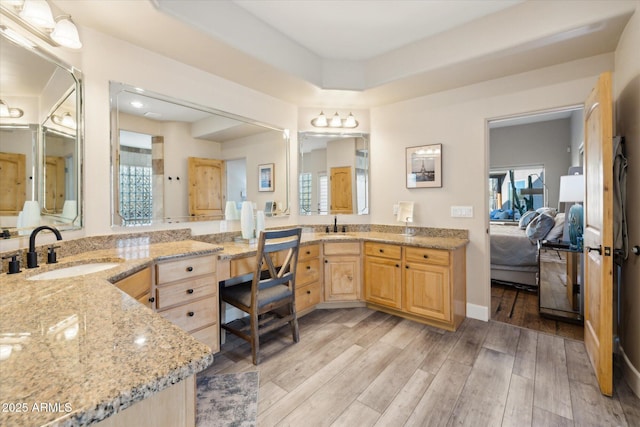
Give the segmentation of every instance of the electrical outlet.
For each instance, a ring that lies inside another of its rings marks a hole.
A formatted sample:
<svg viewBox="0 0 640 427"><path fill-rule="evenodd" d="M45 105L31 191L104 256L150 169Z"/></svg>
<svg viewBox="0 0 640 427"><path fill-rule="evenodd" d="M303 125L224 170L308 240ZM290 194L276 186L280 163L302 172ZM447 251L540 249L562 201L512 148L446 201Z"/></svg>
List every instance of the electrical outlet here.
<svg viewBox="0 0 640 427"><path fill-rule="evenodd" d="M473 207L471 206L451 206L451 217L468 218L472 218L473 216Z"/></svg>

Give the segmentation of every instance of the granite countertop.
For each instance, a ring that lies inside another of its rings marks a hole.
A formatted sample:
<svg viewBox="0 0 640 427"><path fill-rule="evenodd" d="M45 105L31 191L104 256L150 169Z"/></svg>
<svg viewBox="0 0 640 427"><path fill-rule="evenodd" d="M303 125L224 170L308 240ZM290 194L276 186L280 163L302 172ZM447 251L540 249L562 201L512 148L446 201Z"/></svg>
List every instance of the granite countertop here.
<svg viewBox="0 0 640 427"><path fill-rule="evenodd" d="M313 232L309 233L303 232L301 239L301 245L308 244L326 242L370 241L391 244L397 244L428 248L448 250L453 250L465 246L469 243L468 239L453 237L406 236L396 233L379 232L369 231L368 232L326 233ZM218 255L220 259L231 259L255 254L257 247L257 243L239 242L227 242L221 243L223 249Z"/></svg>
<svg viewBox="0 0 640 427"><path fill-rule="evenodd" d="M57 266L46 265L14 275L0 274L0 399L2 406L0 413L0 426L38 426L42 425L79 426L88 425L103 419L206 368L214 361L211 349L190 335L122 292L110 284L159 260L195 255L214 254L221 250L220 246L194 241L172 242L98 250L60 259ZM35 281L25 280L29 276L61 266L108 260L122 262L117 267L97 273L65 279Z"/></svg>

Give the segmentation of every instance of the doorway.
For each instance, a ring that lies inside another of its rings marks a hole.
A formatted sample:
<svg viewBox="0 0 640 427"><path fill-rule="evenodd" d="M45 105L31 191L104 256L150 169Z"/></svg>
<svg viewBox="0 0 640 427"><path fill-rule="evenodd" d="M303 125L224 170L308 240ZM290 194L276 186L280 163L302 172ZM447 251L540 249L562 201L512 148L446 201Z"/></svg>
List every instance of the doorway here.
<svg viewBox="0 0 640 427"><path fill-rule="evenodd" d="M580 153L583 139L583 106L573 106L523 115L495 119L488 122L489 147L488 188L488 218L491 247L490 267L491 273L491 296L490 319L575 339L583 339L582 324L540 315L540 302L548 300L548 295L561 301L572 281L567 273L573 265L568 266L566 254L551 249L539 248L538 242L547 238L531 232L527 236L527 226L529 221L543 212L554 218L547 222L557 236L553 239L562 239L564 216L560 215L556 218L556 213L564 208L559 201L560 177L567 174L570 167L582 164ZM545 289L541 298L541 286Z"/></svg>

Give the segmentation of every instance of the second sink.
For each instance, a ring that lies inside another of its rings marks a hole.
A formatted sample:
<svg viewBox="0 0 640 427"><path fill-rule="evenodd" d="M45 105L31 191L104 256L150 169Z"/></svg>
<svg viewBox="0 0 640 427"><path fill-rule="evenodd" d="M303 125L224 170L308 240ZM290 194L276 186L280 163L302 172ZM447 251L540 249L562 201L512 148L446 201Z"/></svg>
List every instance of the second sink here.
<svg viewBox="0 0 640 427"><path fill-rule="evenodd" d="M28 277L27 280L44 280L59 279L79 276L94 273L116 267L121 264L118 262L90 262L92 263L80 264L51 270Z"/></svg>

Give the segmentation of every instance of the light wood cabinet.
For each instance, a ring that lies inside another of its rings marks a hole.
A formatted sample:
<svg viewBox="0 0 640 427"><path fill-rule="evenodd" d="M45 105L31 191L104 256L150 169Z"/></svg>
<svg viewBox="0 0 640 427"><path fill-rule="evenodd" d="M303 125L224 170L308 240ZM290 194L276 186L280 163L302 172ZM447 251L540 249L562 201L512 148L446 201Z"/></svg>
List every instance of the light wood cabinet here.
<svg viewBox="0 0 640 427"><path fill-rule="evenodd" d="M113 284L121 290L137 300L142 304L150 308L155 308L155 299L152 295L151 289L152 285L151 270L149 266Z"/></svg>
<svg viewBox="0 0 640 427"><path fill-rule="evenodd" d="M398 309L402 309L402 288L401 247L397 246L372 242L366 242L364 245L365 253L364 264L364 281L365 285L364 290L366 301Z"/></svg>
<svg viewBox="0 0 640 427"><path fill-rule="evenodd" d="M296 310L299 315L304 315L323 300L321 283L320 252L320 244L313 244L300 247L298 257L298 261L296 273L296 288L295 292L296 298Z"/></svg>
<svg viewBox="0 0 640 427"><path fill-rule="evenodd" d="M446 250L382 244L369 242L365 244L365 279L364 288L366 303L373 308L446 329L456 330L466 316L466 253L464 247L453 250Z"/></svg>
<svg viewBox="0 0 640 427"><path fill-rule="evenodd" d="M360 243L356 242L332 243L324 243L324 281L325 301L356 301L360 299L361 291L361 258Z"/></svg>
<svg viewBox="0 0 640 427"><path fill-rule="evenodd" d="M160 315L182 328L207 345L215 352L219 351L219 321L218 282L216 276L217 259L213 255L184 258L165 262L157 262L156 267L156 307Z"/></svg>

